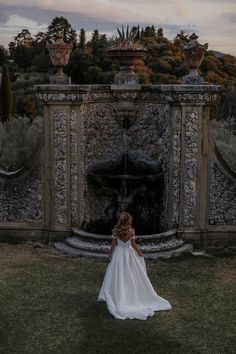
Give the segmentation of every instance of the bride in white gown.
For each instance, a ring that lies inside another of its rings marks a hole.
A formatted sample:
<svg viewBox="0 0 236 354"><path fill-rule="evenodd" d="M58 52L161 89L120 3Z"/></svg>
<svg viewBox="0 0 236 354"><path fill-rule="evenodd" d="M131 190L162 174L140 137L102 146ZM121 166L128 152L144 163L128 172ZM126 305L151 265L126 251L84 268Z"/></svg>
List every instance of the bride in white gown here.
<svg viewBox="0 0 236 354"><path fill-rule="evenodd" d="M117 223L112 231L112 242L109 255L110 262L107 268L100 292L97 300L106 302L109 312L117 319L137 319L144 320L153 315L155 311L166 310L170 310L171 306L168 301L157 295L147 275L145 261L143 256L135 241L135 232L132 226L132 216L126 212L122 212Z"/></svg>

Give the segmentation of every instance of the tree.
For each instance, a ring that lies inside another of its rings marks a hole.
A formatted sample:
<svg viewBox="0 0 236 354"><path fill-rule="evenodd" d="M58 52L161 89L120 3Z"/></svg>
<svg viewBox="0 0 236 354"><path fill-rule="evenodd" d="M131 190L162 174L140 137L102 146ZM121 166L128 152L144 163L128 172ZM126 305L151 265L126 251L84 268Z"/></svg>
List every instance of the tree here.
<svg viewBox="0 0 236 354"><path fill-rule="evenodd" d="M9 47L10 58L13 59L16 64L21 68L25 69L31 66L34 54L33 51L33 38L31 35L30 31L28 29L24 29L14 37L14 42L10 42Z"/></svg>
<svg viewBox="0 0 236 354"><path fill-rule="evenodd" d="M69 43L73 43L73 47L76 48L77 40L77 36L76 32L72 27L70 23L69 23L67 19L61 16L62 17L55 17L52 21L50 25L48 26L47 37L49 41L52 41L55 35L59 32L61 32L63 34L64 38L64 42Z"/></svg>
<svg viewBox="0 0 236 354"><path fill-rule="evenodd" d="M88 84L92 83L97 84L101 82L102 81L100 76L102 75L102 69L96 66L90 66L87 72L86 73L86 79Z"/></svg>
<svg viewBox="0 0 236 354"><path fill-rule="evenodd" d="M13 59L16 64L17 64L19 68L24 69L24 70L28 68L32 65L33 61L34 53L34 48L30 47L26 47L22 45L19 45L15 47Z"/></svg>
<svg viewBox="0 0 236 354"><path fill-rule="evenodd" d="M79 39L79 43L78 48L83 51L85 50L86 39L85 30L82 28L80 31Z"/></svg>
<svg viewBox="0 0 236 354"><path fill-rule="evenodd" d="M33 64L36 68L37 72L48 72L48 70L50 66L50 59L49 54L46 54L42 53L38 55L35 55L33 62Z"/></svg>
<svg viewBox="0 0 236 354"><path fill-rule="evenodd" d="M156 35L156 31L154 25L150 26L152 27L147 26L144 31L143 35L145 36L143 37L155 37Z"/></svg>
<svg viewBox="0 0 236 354"><path fill-rule="evenodd" d="M91 41L87 43L89 44L86 46L91 48L91 53L93 56L93 65L96 66L101 66L103 61L106 56L107 40L106 35L100 35L98 30L96 28L92 34L92 36Z"/></svg>
<svg viewBox="0 0 236 354"><path fill-rule="evenodd" d="M11 120L12 118L13 101L11 83L9 77L9 72L8 67L5 63L3 66L2 73L1 89L0 93L1 103L1 120L3 123Z"/></svg>
<svg viewBox="0 0 236 354"><path fill-rule="evenodd" d="M38 32L34 37L33 46L34 47L37 54L46 54L44 53L48 52L46 48L47 38L47 33L42 32Z"/></svg>
<svg viewBox="0 0 236 354"><path fill-rule="evenodd" d="M175 37L174 39L174 43L176 46L180 46L188 43L189 41L188 36L182 29Z"/></svg>
<svg viewBox="0 0 236 354"><path fill-rule="evenodd" d="M27 96L21 96L18 98L17 107L16 105L17 112L21 117L25 116L29 118L30 118L31 122L36 116L37 112L35 101L31 98Z"/></svg>
<svg viewBox="0 0 236 354"><path fill-rule="evenodd" d="M92 42L97 41L99 40L100 36L99 32L96 28L92 34Z"/></svg>
<svg viewBox="0 0 236 354"><path fill-rule="evenodd" d="M31 35L30 31L27 29L22 29L22 30L18 35L14 37L14 41L16 45L16 46L31 47L33 42L33 37Z"/></svg>
<svg viewBox="0 0 236 354"><path fill-rule="evenodd" d="M89 68L92 64L92 56L84 51L76 50L74 50L71 55L66 69L66 73L70 76L73 84L85 84L86 82L86 74Z"/></svg>
<svg viewBox="0 0 236 354"><path fill-rule="evenodd" d="M161 28L160 27L157 31L157 36L159 37L163 37L164 35L163 33L163 29Z"/></svg>
<svg viewBox="0 0 236 354"><path fill-rule="evenodd" d="M41 31L37 33L34 37L34 41L38 43L46 42L47 38L47 34L45 32L41 32Z"/></svg>
<svg viewBox="0 0 236 354"><path fill-rule="evenodd" d="M14 59L15 52L16 48L16 43L12 41L11 41L8 46L9 54L10 59Z"/></svg>
<svg viewBox="0 0 236 354"><path fill-rule="evenodd" d="M5 62L6 64L7 58L8 60L8 55L7 50L3 47L5 46L0 45L0 63L1 67Z"/></svg>

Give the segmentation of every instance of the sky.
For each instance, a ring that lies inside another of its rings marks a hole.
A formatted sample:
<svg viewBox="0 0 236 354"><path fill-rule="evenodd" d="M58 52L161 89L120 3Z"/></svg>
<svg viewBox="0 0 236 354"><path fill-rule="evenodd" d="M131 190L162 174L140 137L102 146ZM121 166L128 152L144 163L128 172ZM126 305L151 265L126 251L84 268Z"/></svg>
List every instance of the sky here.
<svg viewBox="0 0 236 354"><path fill-rule="evenodd" d="M130 26L139 24L144 27L153 25L157 28L163 28L165 36L172 40L181 29L190 35L193 31L198 34L200 43L209 43L209 49L231 54L236 56L236 0L0 0L0 44L7 47L9 42L24 28L30 29L31 34L35 34L40 31L45 31L55 16L64 16L78 33L82 27L86 30L88 40L91 33L94 29L98 29L102 33L106 33L108 36L116 33L116 28L129 24Z"/></svg>

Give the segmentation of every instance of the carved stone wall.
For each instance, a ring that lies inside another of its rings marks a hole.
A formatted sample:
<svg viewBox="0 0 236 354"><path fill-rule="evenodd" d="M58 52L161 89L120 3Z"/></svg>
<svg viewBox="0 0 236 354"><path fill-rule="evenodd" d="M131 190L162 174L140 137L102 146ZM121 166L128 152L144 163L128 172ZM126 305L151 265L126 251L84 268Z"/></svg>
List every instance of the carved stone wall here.
<svg viewBox="0 0 236 354"><path fill-rule="evenodd" d="M73 109L72 111L71 109L70 130L70 166L71 176L70 180L71 190L71 200L70 204L71 212L71 220L72 224L76 224L78 219L78 204L77 206L78 200L78 166L77 162L78 158L78 129L80 128L78 122L79 124L79 109Z"/></svg>
<svg viewBox="0 0 236 354"><path fill-rule="evenodd" d="M102 194L99 194L95 186L87 180L87 174L89 170L95 162L105 158L106 159L110 157L112 159L123 154L122 129L116 120L114 110L111 104L101 103L87 103L81 107L80 130L79 146L80 154L79 165L80 183L80 208L81 218L80 223L83 225L87 225L97 219L104 220L109 217L108 213L110 209L110 203L112 203L111 196L107 196L106 193Z"/></svg>
<svg viewBox="0 0 236 354"><path fill-rule="evenodd" d="M130 148L137 151L142 151L153 160L159 160L161 163L164 176L164 192L161 210L161 225L163 229L167 227L168 219L169 194L170 186L170 168L169 170L170 160L169 152L170 148L170 122L171 108L169 105L165 104L144 103L139 110L139 113L134 125L130 129L130 133L131 139Z"/></svg>
<svg viewBox="0 0 236 354"><path fill-rule="evenodd" d="M172 142L172 147L171 160L172 166L171 164L172 173L173 207L172 217L172 221L174 225L179 225L179 217L180 195L180 189L181 167L181 117L181 107L173 107L172 124L173 129Z"/></svg>
<svg viewBox="0 0 236 354"><path fill-rule="evenodd" d="M213 160L210 167L210 183L209 190L210 188L209 209L209 225L231 225L236 224L236 181L226 175L215 161Z"/></svg>
<svg viewBox="0 0 236 354"><path fill-rule="evenodd" d="M163 227L177 227L182 232L200 232L207 220L206 228L214 226L235 226L236 203L235 198L236 193L234 180L227 175L217 159L213 162L209 159L210 151L208 144L208 108L217 101L219 88L212 85L172 85L134 85L130 87L124 85L63 86L48 86L38 87L38 98L43 102L45 110L45 149L38 165L25 176L11 183L5 182L0 184L0 228L7 222L42 223L48 231L69 230L74 225L83 226L98 218L103 219L109 218L110 206L115 200L110 193L100 193L94 184L88 181L88 172L96 161L120 158L125 153L125 144L128 151L142 154L151 159L160 161L164 177L164 192L161 217ZM131 127L125 131L121 123L126 114L130 115ZM200 170L201 165L208 171L209 181ZM200 205L204 205L204 214L199 219ZM202 150L203 134L204 136L204 154ZM205 180L204 188L200 183Z"/></svg>
<svg viewBox="0 0 236 354"><path fill-rule="evenodd" d="M54 192L55 200L55 223L60 224L67 224L67 213L69 205L67 205L67 185L69 181L67 179L67 157L66 153L67 149L67 122L68 116L66 115L66 111L59 109L54 111L54 159L55 181L55 194Z"/></svg>
<svg viewBox="0 0 236 354"><path fill-rule="evenodd" d="M42 207L42 198L43 194L42 187L42 163L40 160L29 173L29 174L23 177L19 177L16 181L11 181L0 184L0 224L9 223L17 223L21 222L24 223L42 223L42 216L43 212Z"/></svg>
<svg viewBox="0 0 236 354"><path fill-rule="evenodd" d="M194 226L196 222L197 204L197 179L198 157L198 124L199 114L198 110L194 110L187 108L185 115L185 127L184 146L185 148L184 167L183 196L184 201L183 218L183 226Z"/></svg>

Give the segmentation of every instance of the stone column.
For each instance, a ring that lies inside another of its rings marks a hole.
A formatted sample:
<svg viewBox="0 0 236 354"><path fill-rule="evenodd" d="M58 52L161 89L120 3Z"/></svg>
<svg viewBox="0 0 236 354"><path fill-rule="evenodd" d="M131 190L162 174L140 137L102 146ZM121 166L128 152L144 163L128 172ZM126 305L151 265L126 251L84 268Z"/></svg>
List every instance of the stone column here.
<svg viewBox="0 0 236 354"><path fill-rule="evenodd" d="M76 106L79 106L80 98L79 93L70 86L43 86L36 88L38 98L44 103L44 150L43 154L44 158L43 178L44 188L44 225L45 233L48 232L48 236L53 235L56 231L57 237L61 235L63 238L67 233L71 233L72 207L71 198L74 200L77 194L76 171L76 157L77 153L76 148L76 110L73 110L72 106L76 100ZM71 190L74 196L71 197ZM70 187L73 183L73 188Z"/></svg>
<svg viewBox="0 0 236 354"><path fill-rule="evenodd" d="M217 92L219 88L215 86L202 86L189 87L185 85L186 91L184 95L179 97L179 101L181 108L181 146L180 193L179 220L179 231L192 240L201 241L201 236L207 230L207 208L208 186L209 132L210 106L216 104L218 97Z"/></svg>

